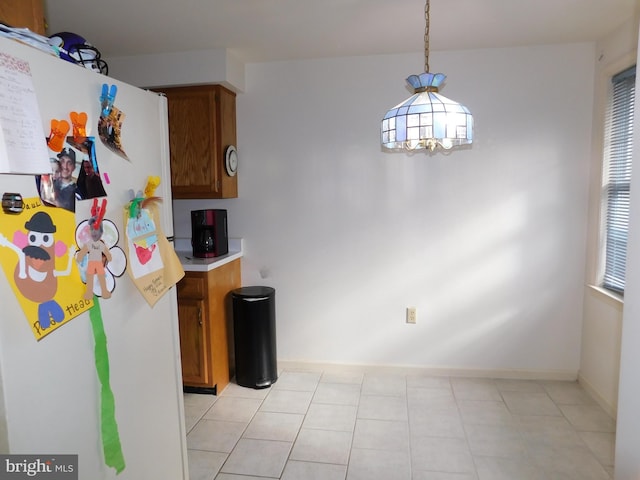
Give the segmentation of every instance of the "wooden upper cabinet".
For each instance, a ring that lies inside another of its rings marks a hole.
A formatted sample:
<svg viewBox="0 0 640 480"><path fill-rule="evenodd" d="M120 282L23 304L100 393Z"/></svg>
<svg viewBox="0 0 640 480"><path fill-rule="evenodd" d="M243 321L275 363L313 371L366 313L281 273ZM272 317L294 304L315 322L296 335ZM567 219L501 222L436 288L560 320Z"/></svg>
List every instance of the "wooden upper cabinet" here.
<svg viewBox="0 0 640 480"><path fill-rule="evenodd" d="M46 34L43 0L0 0L0 22L12 27L27 28L33 32L45 36Z"/></svg>
<svg viewBox="0 0 640 480"><path fill-rule="evenodd" d="M161 88L153 88L166 94L168 105L170 154L172 186L173 197L179 199L218 198L237 198L237 175L231 176L227 174L225 167L225 153L228 146L236 146L236 126L235 93L220 85Z"/></svg>

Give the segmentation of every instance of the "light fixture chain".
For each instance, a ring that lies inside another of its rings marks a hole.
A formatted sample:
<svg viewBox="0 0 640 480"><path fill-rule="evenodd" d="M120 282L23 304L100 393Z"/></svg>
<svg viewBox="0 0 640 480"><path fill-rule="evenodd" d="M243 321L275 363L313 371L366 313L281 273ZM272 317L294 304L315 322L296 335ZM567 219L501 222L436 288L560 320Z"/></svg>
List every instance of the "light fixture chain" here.
<svg viewBox="0 0 640 480"><path fill-rule="evenodd" d="M429 72L429 42L430 20L430 1L426 0L425 9L425 32L424 36L425 52L425 72Z"/></svg>

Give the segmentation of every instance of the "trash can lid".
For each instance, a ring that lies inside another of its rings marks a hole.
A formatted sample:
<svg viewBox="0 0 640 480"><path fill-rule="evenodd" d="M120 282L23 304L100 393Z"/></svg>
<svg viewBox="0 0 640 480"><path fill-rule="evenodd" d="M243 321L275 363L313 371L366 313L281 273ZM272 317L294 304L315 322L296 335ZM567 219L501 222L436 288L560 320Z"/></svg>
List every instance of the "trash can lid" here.
<svg viewBox="0 0 640 480"><path fill-rule="evenodd" d="M247 286L232 290L232 295L238 297L245 298L266 297L271 296L275 294L275 289L271 287L263 286Z"/></svg>

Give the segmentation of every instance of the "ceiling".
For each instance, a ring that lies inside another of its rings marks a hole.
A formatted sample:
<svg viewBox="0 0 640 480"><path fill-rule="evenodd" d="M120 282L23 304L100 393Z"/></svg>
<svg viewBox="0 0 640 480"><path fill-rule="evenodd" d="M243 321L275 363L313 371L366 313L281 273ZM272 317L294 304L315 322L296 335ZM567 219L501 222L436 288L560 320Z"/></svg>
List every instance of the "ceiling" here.
<svg viewBox="0 0 640 480"><path fill-rule="evenodd" d="M245 62L256 62L346 56L407 53L424 50L424 0L108 0L45 0L49 34L61 31L74 32L84 37L106 57L227 48ZM640 0L432 0L430 8L430 50L453 50L591 41L608 34L640 11Z"/></svg>

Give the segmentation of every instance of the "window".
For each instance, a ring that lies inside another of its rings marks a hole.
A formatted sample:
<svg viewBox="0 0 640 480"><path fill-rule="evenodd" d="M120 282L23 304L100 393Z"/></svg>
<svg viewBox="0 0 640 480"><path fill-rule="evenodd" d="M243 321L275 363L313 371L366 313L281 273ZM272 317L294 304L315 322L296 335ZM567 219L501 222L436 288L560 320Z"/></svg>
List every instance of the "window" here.
<svg viewBox="0 0 640 480"><path fill-rule="evenodd" d="M629 209L634 107L636 66L612 76L612 93L605 126L604 173L604 202L606 202L606 254L603 287L624 295Z"/></svg>

